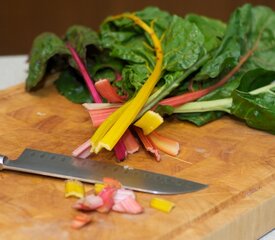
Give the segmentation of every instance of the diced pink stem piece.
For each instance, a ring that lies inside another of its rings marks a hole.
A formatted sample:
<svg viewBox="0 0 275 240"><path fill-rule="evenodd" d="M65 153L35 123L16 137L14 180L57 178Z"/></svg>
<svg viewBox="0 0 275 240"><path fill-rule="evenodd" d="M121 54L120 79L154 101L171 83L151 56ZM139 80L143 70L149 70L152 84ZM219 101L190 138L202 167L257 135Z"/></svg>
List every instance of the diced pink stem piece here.
<svg viewBox="0 0 275 240"><path fill-rule="evenodd" d="M117 203L113 205L112 210L123 213L136 214L142 213L144 210L142 206L134 199L130 196L127 197Z"/></svg>
<svg viewBox="0 0 275 240"><path fill-rule="evenodd" d="M114 200L113 197L116 191L116 189L111 187L106 187L99 193L99 197L101 197L103 201L103 205L95 210L99 211L97 212L105 213L109 212L112 208L114 204Z"/></svg>
<svg viewBox="0 0 275 240"><path fill-rule="evenodd" d="M100 197L92 194L78 200L72 207L78 210L91 211L96 209L102 206L103 204L103 199Z"/></svg>

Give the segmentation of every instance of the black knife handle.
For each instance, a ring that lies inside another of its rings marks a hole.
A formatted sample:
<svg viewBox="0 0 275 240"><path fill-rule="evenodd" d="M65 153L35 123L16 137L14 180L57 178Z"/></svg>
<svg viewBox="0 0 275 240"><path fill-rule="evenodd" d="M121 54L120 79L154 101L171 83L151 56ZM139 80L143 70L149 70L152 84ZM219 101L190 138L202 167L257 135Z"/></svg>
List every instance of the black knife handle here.
<svg viewBox="0 0 275 240"><path fill-rule="evenodd" d="M3 155L0 155L0 169L1 171L4 167L4 163L7 159L7 157Z"/></svg>

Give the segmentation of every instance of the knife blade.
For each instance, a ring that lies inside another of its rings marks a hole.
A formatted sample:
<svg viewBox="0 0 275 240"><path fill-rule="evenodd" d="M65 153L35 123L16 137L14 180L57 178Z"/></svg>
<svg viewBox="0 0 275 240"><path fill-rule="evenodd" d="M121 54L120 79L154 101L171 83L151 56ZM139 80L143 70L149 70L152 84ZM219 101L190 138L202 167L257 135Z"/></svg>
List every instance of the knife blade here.
<svg viewBox="0 0 275 240"><path fill-rule="evenodd" d="M104 177L110 177L120 181L122 185L126 188L138 191L156 194L177 194L197 191L207 187L207 185L171 176L156 173L138 169L131 168L126 166L122 166L115 164L101 162L88 159L82 159L64 155L31 149L25 149L17 160L11 160L4 156L0 156L0 170L9 170L41 175L66 179L75 179L89 183L101 183Z"/></svg>

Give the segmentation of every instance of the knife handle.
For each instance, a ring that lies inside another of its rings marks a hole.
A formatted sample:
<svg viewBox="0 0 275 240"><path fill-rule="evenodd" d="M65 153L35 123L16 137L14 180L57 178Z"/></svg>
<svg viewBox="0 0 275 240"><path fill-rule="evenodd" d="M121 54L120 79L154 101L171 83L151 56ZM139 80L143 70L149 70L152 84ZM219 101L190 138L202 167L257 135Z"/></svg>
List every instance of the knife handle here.
<svg viewBox="0 0 275 240"><path fill-rule="evenodd" d="M0 155L0 169L1 171L4 167L4 163L6 159L7 161L7 157L3 155Z"/></svg>

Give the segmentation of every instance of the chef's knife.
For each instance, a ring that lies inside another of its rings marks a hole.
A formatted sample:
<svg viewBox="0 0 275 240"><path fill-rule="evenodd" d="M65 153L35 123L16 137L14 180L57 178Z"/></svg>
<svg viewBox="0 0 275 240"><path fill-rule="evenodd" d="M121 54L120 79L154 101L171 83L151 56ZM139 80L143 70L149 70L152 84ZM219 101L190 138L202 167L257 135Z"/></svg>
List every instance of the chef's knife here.
<svg viewBox="0 0 275 240"><path fill-rule="evenodd" d="M0 170L2 169L11 170L48 176L67 179L75 179L89 183L95 183L102 182L103 177L110 177L120 181L122 185L126 188L138 191L156 194L178 194L196 191L207 187L207 185L187 180L165 175L118 165L85 159L81 159L59 154L52 153L30 149L25 149L17 160L10 160L6 157L0 155Z"/></svg>

